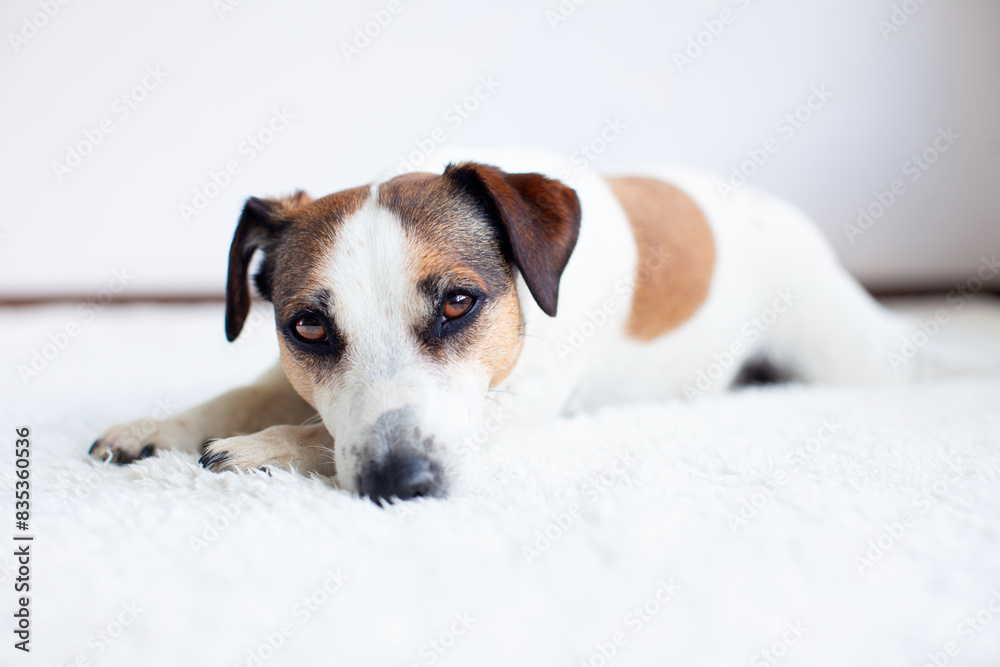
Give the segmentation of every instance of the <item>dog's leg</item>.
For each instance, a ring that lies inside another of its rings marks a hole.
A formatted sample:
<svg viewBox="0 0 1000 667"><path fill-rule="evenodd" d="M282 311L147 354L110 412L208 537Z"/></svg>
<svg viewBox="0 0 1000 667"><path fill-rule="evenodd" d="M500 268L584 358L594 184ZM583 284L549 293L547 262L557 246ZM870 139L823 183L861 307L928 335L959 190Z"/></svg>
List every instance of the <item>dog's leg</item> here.
<svg viewBox="0 0 1000 667"><path fill-rule="evenodd" d="M126 463L155 454L158 449L174 449L196 454L209 438L223 438L256 432L271 426L282 424L301 424L315 415L316 411L294 391L280 365L276 365L252 384L230 391L196 407L158 422L150 430L150 419L115 426L107 430L91 447L90 455L119 463Z"/></svg>
<svg viewBox="0 0 1000 667"><path fill-rule="evenodd" d="M787 369L793 379L837 385L872 386L899 384L913 379L913 368L893 363L893 352L910 329L909 321L883 308L845 273L841 275L829 275L824 278L830 282L822 286L802 286L801 291L802 306L776 327L773 335L766 338L767 357L775 361L779 369Z"/></svg>
<svg viewBox="0 0 1000 667"><path fill-rule="evenodd" d="M892 354L913 323L879 305L840 264L828 242L804 213L786 204L772 200L768 212L777 215L786 235L787 245L782 256L774 257L773 262L780 275L771 285L778 290L767 294L768 298L776 294L782 295L787 307L763 339L765 357L796 380L839 385L882 385L903 383L912 379L914 369L894 364Z"/></svg>
<svg viewBox="0 0 1000 667"><path fill-rule="evenodd" d="M302 473L316 472L330 477L336 474L333 450L333 439L323 423L304 426L279 425L268 428L256 433L210 441L206 445L200 464L215 473L229 470L246 471L272 466Z"/></svg>

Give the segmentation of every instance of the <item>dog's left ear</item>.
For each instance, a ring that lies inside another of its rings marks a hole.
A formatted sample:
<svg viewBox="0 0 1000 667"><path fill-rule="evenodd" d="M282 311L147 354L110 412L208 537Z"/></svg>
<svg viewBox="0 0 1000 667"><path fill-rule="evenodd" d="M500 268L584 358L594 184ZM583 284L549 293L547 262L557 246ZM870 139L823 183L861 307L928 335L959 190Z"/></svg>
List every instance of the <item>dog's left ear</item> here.
<svg viewBox="0 0 1000 667"><path fill-rule="evenodd" d="M495 167L474 163L447 166L444 175L483 205L488 216L502 229L509 241L512 258L539 307L550 316L556 316L559 282L577 241L581 218L580 203L575 191L562 183L536 173L507 173Z"/></svg>
<svg viewBox="0 0 1000 667"><path fill-rule="evenodd" d="M235 340L242 329L249 312L251 298L248 282L248 271L254 254L260 247L266 251L286 223L285 215L292 209L306 205L312 201L306 193L299 191L290 197L279 199L260 199L253 196L247 200L238 223L230 250L226 297L225 327L227 339L231 342Z"/></svg>

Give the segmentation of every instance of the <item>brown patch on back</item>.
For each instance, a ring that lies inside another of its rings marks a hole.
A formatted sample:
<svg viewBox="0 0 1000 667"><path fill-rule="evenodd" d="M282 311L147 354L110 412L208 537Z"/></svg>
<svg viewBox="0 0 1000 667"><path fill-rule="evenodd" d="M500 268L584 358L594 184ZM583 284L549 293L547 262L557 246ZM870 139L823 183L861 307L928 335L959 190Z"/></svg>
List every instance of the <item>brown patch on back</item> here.
<svg viewBox="0 0 1000 667"><path fill-rule="evenodd" d="M637 241L638 261L635 289L627 329L629 336L644 341L649 341L676 328L693 316L708 296L715 262L715 246L712 232L704 215L690 196L671 184L656 179L639 177L607 178L612 190L625 210Z"/></svg>

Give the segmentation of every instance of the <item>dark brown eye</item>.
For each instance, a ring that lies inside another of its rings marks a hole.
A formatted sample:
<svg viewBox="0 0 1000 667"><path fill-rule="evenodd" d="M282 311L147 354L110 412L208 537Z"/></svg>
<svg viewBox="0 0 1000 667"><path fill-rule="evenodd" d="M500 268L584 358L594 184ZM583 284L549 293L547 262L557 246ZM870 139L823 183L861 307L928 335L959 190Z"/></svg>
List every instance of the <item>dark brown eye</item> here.
<svg viewBox="0 0 1000 667"><path fill-rule="evenodd" d="M446 319L450 320L458 318L467 313L474 303L474 299L471 295L463 293L458 293L449 297L443 306L442 313Z"/></svg>
<svg viewBox="0 0 1000 667"><path fill-rule="evenodd" d="M308 342L318 342L324 340L327 336L327 332L319 320L312 316L306 315L298 318L293 325L293 329L296 335L301 339Z"/></svg>

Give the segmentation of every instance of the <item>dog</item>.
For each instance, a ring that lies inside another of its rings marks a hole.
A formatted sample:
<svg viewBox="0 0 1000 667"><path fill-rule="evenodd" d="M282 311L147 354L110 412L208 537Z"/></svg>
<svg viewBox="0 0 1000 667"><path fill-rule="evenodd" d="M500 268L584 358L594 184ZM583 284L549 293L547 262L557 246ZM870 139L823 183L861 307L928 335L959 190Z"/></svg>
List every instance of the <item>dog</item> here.
<svg viewBox="0 0 1000 667"><path fill-rule="evenodd" d="M764 371L797 381L843 385L886 385L912 380L914 367L889 362L910 324L881 307L839 264L830 246L805 212L749 186L726 192L717 176L690 169L650 165L598 175L557 156L526 149L443 153L427 171L404 174L314 200L301 191L289 197L246 201L229 254L225 323L228 341L237 339L252 303L248 275L256 254L263 254L253 281L260 296L273 304L281 362L256 382L162 421L147 439L136 441L128 424L109 429L91 446L91 456L124 464L170 449L202 454L201 465L214 472L282 468L334 477L340 487L377 502L446 496L461 473L457 460L463 442L488 419L501 432L530 427L562 414L612 402L689 398L726 389L744 374Z"/></svg>

